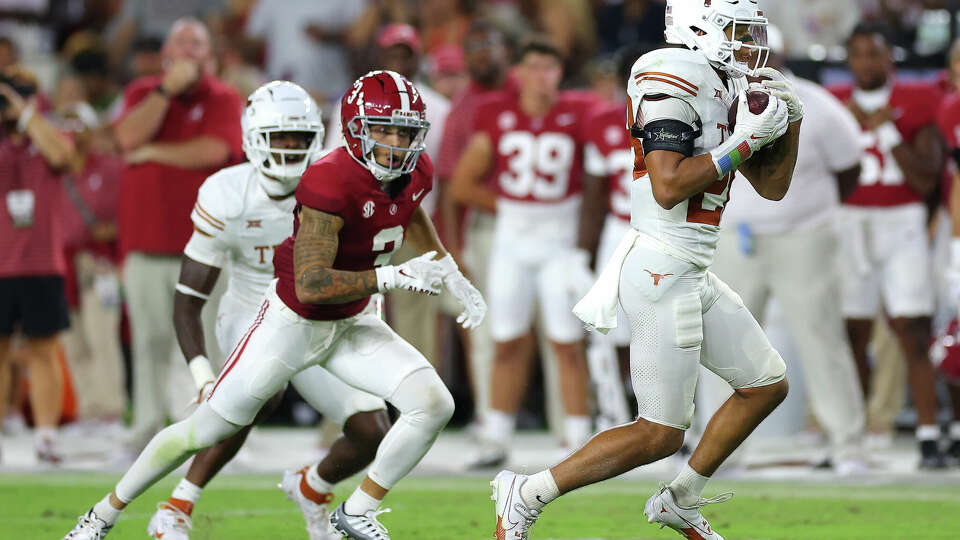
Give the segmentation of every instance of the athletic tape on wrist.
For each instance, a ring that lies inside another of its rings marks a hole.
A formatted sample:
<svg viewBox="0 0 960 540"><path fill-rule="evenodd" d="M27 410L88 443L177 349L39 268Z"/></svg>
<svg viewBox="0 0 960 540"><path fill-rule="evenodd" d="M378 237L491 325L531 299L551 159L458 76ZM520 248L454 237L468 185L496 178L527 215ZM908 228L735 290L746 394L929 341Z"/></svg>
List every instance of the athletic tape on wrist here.
<svg viewBox="0 0 960 540"><path fill-rule="evenodd" d="M710 152L711 156L718 171L718 178L722 178L729 173L736 170L742 163L752 155L752 150L748 143L745 139L739 142L735 138L725 142Z"/></svg>
<svg viewBox="0 0 960 540"><path fill-rule="evenodd" d="M197 355L188 362L188 365L198 390L201 390L205 384L216 379L216 377L207 358L202 355Z"/></svg>
<svg viewBox="0 0 960 540"><path fill-rule="evenodd" d="M186 295L195 297L204 300L209 300L209 294L204 294L182 283L178 283L175 288L176 291Z"/></svg>
<svg viewBox="0 0 960 540"><path fill-rule="evenodd" d="M392 288L395 287L395 277L393 274L394 270L394 266L383 266L374 268L377 281L378 291L381 293L385 293Z"/></svg>

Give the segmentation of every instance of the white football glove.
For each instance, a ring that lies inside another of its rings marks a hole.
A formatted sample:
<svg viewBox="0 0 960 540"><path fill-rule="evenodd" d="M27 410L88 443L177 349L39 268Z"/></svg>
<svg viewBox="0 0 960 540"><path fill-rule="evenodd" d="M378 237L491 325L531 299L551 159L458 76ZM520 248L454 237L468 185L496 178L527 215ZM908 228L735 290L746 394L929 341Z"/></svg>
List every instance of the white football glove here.
<svg viewBox="0 0 960 540"><path fill-rule="evenodd" d="M731 139L738 140L745 140L753 153L782 136L788 128L788 106L783 100L774 95L770 95L770 100L766 108L760 114L753 114L749 109L746 96L746 91L741 91L738 98L740 100L737 113L737 122Z"/></svg>
<svg viewBox="0 0 960 540"><path fill-rule="evenodd" d="M578 300L587 294L593 286L596 280L595 276L589 265L590 255L584 249L574 249L565 254L565 263L567 279L566 285L568 292Z"/></svg>
<svg viewBox="0 0 960 540"><path fill-rule="evenodd" d="M766 88L770 89L771 93L786 102L788 109L788 122L793 123L802 119L804 115L804 105L797 94L793 83L786 78L782 73L773 68L767 67L757 70L757 75L769 77L771 80L762 81L762 85Z"/></svg>
<svg viewBox="0 0 960 540"><path fill-rule="evenodd" d="M392 289L399 289L435 296L441 292L444 272L443 265L433 258L437 255L437 251L430 251L407 261L399 265L382 266L375 269L379 292L386 292Z"/></svg>
<svg viewBox="0 0 960 540"><path fill-rule="evenodd" d="M788 128L788 107L785 101L770 93L767 107L760 114L753 114L749 109L745 90L741 90L738 95L738 104L736 125L730 137L718 146L709 152L712 158L718 173L718 179L736 170L740 164L766 145L782 136Z"/></svg>
<svg viewBox="0 0 960 540"><path fill-rule="evenodd" d="M481 294L462 273L451 255L447 255L438 261L443 266L445 273L443 279L444 286L460 303L465 310L457 317L456 322L466 329L474 328L480 325L485 316L487 306Z"/></svg>

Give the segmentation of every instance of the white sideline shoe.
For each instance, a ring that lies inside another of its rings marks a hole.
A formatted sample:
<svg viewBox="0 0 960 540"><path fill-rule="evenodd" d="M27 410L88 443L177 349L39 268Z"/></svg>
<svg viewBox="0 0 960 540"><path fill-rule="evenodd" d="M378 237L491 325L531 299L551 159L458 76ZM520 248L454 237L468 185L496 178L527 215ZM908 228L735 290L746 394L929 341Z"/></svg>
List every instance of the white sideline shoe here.
<svg viewBox="0 0 960 540"><path fill-rule="evenodd" d="M661 485L659 491L647 500L644 511L650 523L659 523L661 528L666 526L676 531L689 540L724 540L722 536L714 531L699 510L704 505L723 502L730 499L733 495L732 491L709 499L701 499L691 507L682 507L677 503L671 490L665 485Z"/></svg>

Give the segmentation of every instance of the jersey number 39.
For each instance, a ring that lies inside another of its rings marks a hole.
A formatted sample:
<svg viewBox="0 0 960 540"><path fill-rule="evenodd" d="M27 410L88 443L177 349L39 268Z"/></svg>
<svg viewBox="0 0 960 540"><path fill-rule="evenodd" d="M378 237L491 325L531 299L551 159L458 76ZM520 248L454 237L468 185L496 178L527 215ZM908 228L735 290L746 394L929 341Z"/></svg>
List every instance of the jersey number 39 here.
<svg viewBox="0 0 960 540"><path fill-rule="evenodd" d="M499 177L500 188L510 197L523 198L531 196L535 199L548 201L562 199L568 191L571 168L574 159L575 145L571 137L563 133L544 133L536 135L523 131L505 133L499 140L498 149L500 155L509 158L507 168Z"/></svg>

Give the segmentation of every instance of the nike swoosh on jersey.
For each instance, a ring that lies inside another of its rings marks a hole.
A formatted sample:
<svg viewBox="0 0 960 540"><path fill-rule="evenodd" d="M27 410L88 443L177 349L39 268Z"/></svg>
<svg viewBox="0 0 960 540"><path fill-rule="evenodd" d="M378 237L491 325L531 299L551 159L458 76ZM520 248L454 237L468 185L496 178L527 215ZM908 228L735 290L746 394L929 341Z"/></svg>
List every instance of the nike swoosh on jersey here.
<svg viewBox="0 0 960 540"><path fill-rule="evenodd" d="M425 189L421 189L421 190L412 196L412 200L415 201L417 201L422 194L424 193Z"/></svg>

